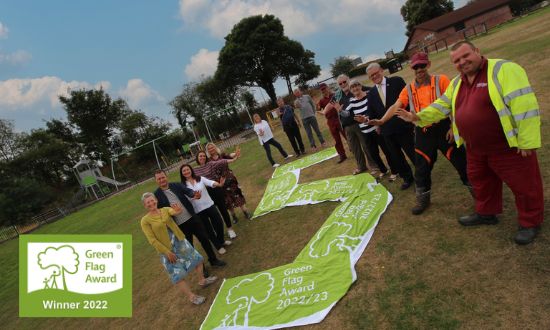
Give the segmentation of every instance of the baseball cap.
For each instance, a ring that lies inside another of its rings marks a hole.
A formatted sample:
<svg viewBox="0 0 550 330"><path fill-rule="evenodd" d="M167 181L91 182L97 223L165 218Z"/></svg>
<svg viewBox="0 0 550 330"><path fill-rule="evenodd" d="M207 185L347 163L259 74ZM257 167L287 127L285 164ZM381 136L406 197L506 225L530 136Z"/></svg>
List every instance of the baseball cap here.
<svg viewBox="0 0 550 330"><path fill-rule="evenodd" d="M414 67L419 64L428 64L429 62L428 56L427 54L423 52L419 52L414 54L411 59L411 67L415 68Z"/></svg>

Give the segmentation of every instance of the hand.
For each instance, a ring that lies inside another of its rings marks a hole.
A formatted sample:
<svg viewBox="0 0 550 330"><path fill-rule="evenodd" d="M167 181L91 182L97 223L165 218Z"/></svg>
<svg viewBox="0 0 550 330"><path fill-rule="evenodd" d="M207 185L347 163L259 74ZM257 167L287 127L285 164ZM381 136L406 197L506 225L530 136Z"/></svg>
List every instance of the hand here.
<svg viewBox="0 0 550 330"><path fill-rule="evenodd" d="M172 252L170 252L166 255L170 263L173 264L177 261L177 255Z"/></svg>
<svg viewBox="0 0 550 330"><path fill-rule="evenodd" d="M226 179L225 177L221 177L218 184L220 187L224 186Z"/></svg>
<svg viewBox="0 0 550 330"><path fill-rule="evenodd" d="M334 101L331 101L330 104L332 104L335 109L339 112L342 110L342 106L338 103Z"/></svg>
<svg viewBox="0 0 550 330"><path fill-rule="evenodd" d="M405 121L410 122L418 121L419 119L416 113L407 111L407 110L401 108L396 111L396 115L400 118Z"/></svg>
<svg viewBox="0 0 550 330"><path fill-rule="evenodd" d="M367 122L370 119L366 116L362 115L356 115L355 117L354 115L354 120L358 122L363 123Z"/></svg>
<svg viewBox="0 0 550 330"><path fill-rule="evenodd" d="M238 145L235 151L235 155L234 157L235 159L240 157L241 153L240 147Z"/></svg>
<svg viewBox="0 0 550 330"><path fill-rule="evenodd" d="M182 211L182 207L181 204L177 203L174 203L170 204L171 208L176 212L176 214L181 212Z"/></svg>
<svg viewBox="0 0 550 330"><path fill-rule="evenodd" d="M454 135L451 127L446 134L446 138L448 142L449 143L455 142L454 141Z"/></svg>
<svg viewBox="0 0 550 330"><path fill-rule="evenodd" d="M384 122L380 119L369 119L367 123L369 125L376 126L380 126L384 124Z"/></svg>
<svg viewBox="0 0 550 330"><path fill-rule="evenodd" d="M520 153L522 157L526 157L531 156L535 149L519 149L518 147L517 152L519 155Z"/></svg>
<svg viewBox="0 0 550 330"><path fill-rule="evenodd" d="M195 191L194 190L194 194L193 199L197 199L197 200L201 198L201 191L199 190Z"/></svg>

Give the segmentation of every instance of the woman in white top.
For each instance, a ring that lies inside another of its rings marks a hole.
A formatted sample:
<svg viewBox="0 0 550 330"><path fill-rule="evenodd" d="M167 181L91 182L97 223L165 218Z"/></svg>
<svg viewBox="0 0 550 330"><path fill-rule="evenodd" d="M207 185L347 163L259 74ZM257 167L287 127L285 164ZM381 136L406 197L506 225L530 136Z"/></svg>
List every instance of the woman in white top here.
<svg viewBox="0 0 550 330"><path fill-rule="evenodd" d="M225 241L224 236L224 230L223 221L213 201L207 191L206 187L211 187L211 188L223 186L225 179L221 177L220 182L213 181L206 178L195 175L192 166L185 164L180 167L180 174L181 182L189 188L197 192L200 192L200 199L189 199L195 211L205 225L210 241L217 247L220 254L227 253L223 245L230 245L232 241Z"/></svg>
<svg viewBox="0 0 550 330"><path fill-rule="evenodd" d="M254 130L258 136L260 143L264 148L268 159L273 167L281 166L273 160L271 153L270 144L276 147L284 158L287 159L293 157L293 155L288 155L279 142L274 139L273 134L269 125L266 121L261 119L261 118L258 114L254 114L253 118L255 123Z"/></svg>

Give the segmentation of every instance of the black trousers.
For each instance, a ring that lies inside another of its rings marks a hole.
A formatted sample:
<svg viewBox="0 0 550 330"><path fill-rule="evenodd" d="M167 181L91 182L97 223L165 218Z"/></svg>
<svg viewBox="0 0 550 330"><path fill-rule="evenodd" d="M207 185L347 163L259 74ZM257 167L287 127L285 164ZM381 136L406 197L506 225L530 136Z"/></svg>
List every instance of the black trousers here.
<svg viewBox="0 0 550 330"><path fill-rule="evenodd" d="M275 146L278 149L282 156L286 158L288 155L284 149L282 147L279 142L278 142L273 138L271 138L271 139L263 143L263 146L265 150L267 157L271 164L272 165L276 164L272 157L270 146L271 145Z"/></svg>
<svg viewBox="0 0 550 330"><path fill-rule="evenodd" d="M296 155L298 155L305 152L305 150L301 135L300 130L297 124L294 121L294 123L286 125L283 128L289 140Z"/></svg>
<svg viewBox="0 0 550 330"><path fill-rule="evenodd" d="M466 158L466 154L464 146L457 148L455 142L449 143L445 137L450 127L450 122L446 120L426 128L416 127L415 138L415 150L416 154L415 165L415 169L416 184L417 188L427 191L431 189L432 182L431 179L431 173L434 165L437 159L437 155L438 149L448 159L455 168L458 173L460 178L465 185L469 185L466 168L467 164Z"/></svg>
<svg viewBox="0 0 550 330"><path fill-rule="evenodd" d="M213 245L218 249L222 248L225 241L224 234L224 229L222 220L220 215L215 205L212 206L198 213L198 215L201 219L206 229L209 238Z"/></svg>
<svg viewBox="0 0 550 330"><path fill-rule="evenodd" d="M390 158L388 150L384 142L382 137L374 131L369 133L363 134L366 144L368 150L367 151L370 155L373 160L376 164L381 173L386 173L388 169L387 168L380 156L380 152L379 147L380 147L388 160L388 164Z"/></svg>
<svg viewBox="0 0 550 330"><path fill-rule="evenodd" d="M225 197L223 187L217 187L213 188L207 187L208 192L215 205L219 211L227 228L231 228L232 226L231 219L225 203Z"/></svg>
<svg viewBox="0 0 550 330"><path fill-rule="evenodd" d="M385 143L390 154L391 160L396 171L405 182L412 182L414 179L411 167L409 165L405 157L405 154L414 165L416 157L414 149L414 132L412 128L399 133L384 135Z"/></svg>
<svg viewBox="0 0 550 330"><path fill-rule="evenodd" d="M184 233L187 240L193 246L193 236L195 236L199 241L204 250L207 255L210 262L217 260L217 256L212 248L206 229L201 220L198 216L194 215L193 217L178 226L182 231Z"/></svg>

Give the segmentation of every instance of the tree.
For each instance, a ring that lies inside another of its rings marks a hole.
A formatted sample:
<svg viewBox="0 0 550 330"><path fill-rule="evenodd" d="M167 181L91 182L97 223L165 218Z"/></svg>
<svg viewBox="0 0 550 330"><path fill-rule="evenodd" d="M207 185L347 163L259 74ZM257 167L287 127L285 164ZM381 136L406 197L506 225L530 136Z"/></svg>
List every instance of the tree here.
<svg viewBox="0 0 550 330"><path fill-rule="evenodd" d="M19 133L15 132L14 125L13 121L2 119L0 119L0 161L7 162L11 160L19 154L21 150L21 141L25 135L24 133Z"/></svg>
<svg viewBox="0 0 550 330"><path fill-rule="evenodd" d="M170 130L170 124L157 117L149 117L144 113L140 111L130 111L121 121L119 125L121 141L124 146L133 148L141 144L164 135Z"/></svg>
<svg viewBox="0 0 550 330"><path fill-rule="evenodd" d="M454 5L452 0L407 0L401 8L401 14L406 24L406 34L409 38L415 26L429 20L454 10Z"/></svg>
<svg viewBox="0 0 550 330"><path fill-rule="evenodd" d="M257 106L257 102L253 94L249 91L244 91L240 96L240 100L245 106L248 110L250 112Z"/></svg>
<svg viewBox="0 0 550 330"><path fill-rule="evenodd" d="M182 92L173 99L169 104L172 108L172 112L176 118L181 128L185 131L188 124L195 124L199 125L199 128L204 128L203 119L202 121L205 105L196 89L196 83L186 83L183 87Z"/></svg>
<svg viewBox="0 0 550 330"><path fill-rule="evenodd" d="M299 72L285 68L290 62L301 63L310 62L311 58L304 61L305 51L299 52L303 47L296 41L290 39L284 35L284 28L280 20L272 15L259 15L245 18L235 25L231 31L225 38L226 42L219 55L218 65L215 78L224 84L231 86L241 86L254 87L258 86L264 89L272 101L272 106L276 107L276 95L273 83L280 77L284 78L299 74Z"/></svg>
<svg viewBox="0 0 550 330"><path fill-rule="evenodd" d="M77 139L83 144L85 152L91 159L109 159L112 153L111 149L111 145L115 130L123 116L130 110L123 99L112 100L110 96L101 89L97 90L83 90L71 91L69 97L60 96L59 98L67 113L69 123L78 129Z"/></svg>
<svg viewBox="0 0 550 330"><path fill-rule="evenodd" d="M335 77L339 76L341 74L347 74L355 67L352 60L348 57L342 56L335 58L334 62L331 66L331 74Z"/></svg>
<svg viewBox="0 0 550 330"><path fill-rule="evenodd" d="M301 67L301 71L295 81L296 84L306 88L307 82L319 76L321 71L321 67L314 62L314 53L308 50L305 50L305 55L302 59Z"/></svg>

